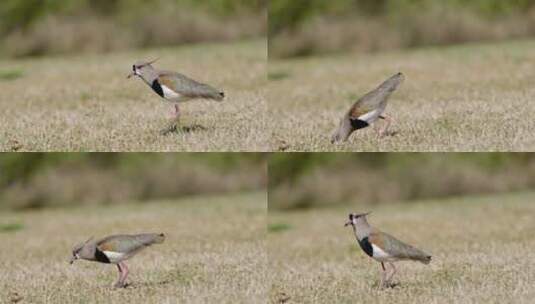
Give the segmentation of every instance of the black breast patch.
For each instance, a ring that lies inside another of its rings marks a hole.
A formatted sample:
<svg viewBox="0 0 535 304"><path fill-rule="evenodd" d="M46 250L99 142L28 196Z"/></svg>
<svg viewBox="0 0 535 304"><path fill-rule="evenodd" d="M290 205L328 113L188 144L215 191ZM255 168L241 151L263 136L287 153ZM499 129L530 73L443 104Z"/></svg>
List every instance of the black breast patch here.
<svg viewBox="0 0 535 304"><path fill-rule="evenodd" d="M368 127L370 125L367 122L359 119L350 119L351 124L354 129L355 130L356 130Z"/></svg>
<svg viewBox="0 0 535 304"><path fill-rule="evenodd" d="M96 247L95 256L96 261L103 263L110 263L110 261L108 257L100 250L97 248Z"/></svg>
<svg viewBox="0 0 535 304"><path fill-rule="evenodd" d="M160 84L157 79L155 79L152 84L151 86L154 91L159 95L162 97L164 97L164 93L162 88Z"/></svg>
<svg viewBox="0 0 535 304"><path fill-rule="evenodd" d="M366 237L359 241L359 244L362 249L368 256L373 257L373 248L370 242L369 241L368 237Z"/></svg>

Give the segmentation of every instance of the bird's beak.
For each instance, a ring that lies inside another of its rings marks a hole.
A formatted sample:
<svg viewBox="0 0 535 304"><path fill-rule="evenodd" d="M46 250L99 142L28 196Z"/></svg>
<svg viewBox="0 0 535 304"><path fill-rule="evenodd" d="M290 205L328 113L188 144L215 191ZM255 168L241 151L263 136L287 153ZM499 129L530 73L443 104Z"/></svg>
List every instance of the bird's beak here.
<svg viewBox="0 0 535 304"><path fill-rule="evenodd" d="M127 77L127 79L129 79L134 76L137 75L135 72L131 72Z"/></svg>
<svg viewBox="0 0 535 304"><path fill-rule="evenodd" d="M346 227L352 224L351 221L349 221L345 223L344 226L345 227Z"/></svg>
<svg viewBox="0 0 535 304"><path fill-rule="evenodd" d="M73 256L73 258L72 256L69 262L69 264L71 264L72 265L76 259L77 258Z"/></svg>

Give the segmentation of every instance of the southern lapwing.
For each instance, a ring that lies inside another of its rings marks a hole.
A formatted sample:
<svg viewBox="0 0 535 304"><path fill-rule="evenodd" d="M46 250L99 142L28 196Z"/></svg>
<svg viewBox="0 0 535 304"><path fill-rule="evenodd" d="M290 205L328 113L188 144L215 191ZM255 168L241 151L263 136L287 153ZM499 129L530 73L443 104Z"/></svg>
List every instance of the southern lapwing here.
<svg viewBox="0 0 535 304"><path fill-rule="evenodd" d="M158 59L148 62L136 62L132 67L132 72L126 77L138 76L158 95L168 101L174 103L174 111L172 114L172 123L170 127L161 131L164 135L176 128L176 123L179 121L180 115L179 103L197 99L206 99L218 101L222 101L225 96L224 92L206 84L198 82L182 74L174 72L155 69L152 65Z"/></svg>
<svg viewBox="0 0 535 304"><path fill-rule="evenodd" d="M383 136L387 131L392 121L391 117L383 113L387 105L387 101L390 96L404 80L404 76L402 73L398 73L388 79L375 89L362 97L353 104L347 113L345 113L340 122L338 127L331 138L331 143L336 143L345 142L354 131L367 127L379 119L385 119L386 125L379 131L379 136Z"/></svg>
<svg viewBox="0 0 535 304"><path fill-rule="evenodd" d="M382 272L380 284L381 287L389 287L393 286L391 282L393 275L397 272L393 262L404 260L411 260L421 262L425 264L429 264L432 256L424 252L403 242L388 234L371 227L367 221L366 216L370 213L358 214L352 214L349 214L349 220L344 226L352 225L358 243L363 251L369 256L381 263ZM391 269L390 273L386 272L385 263L389 264Z"/></svg>
<svg viewBox="0 0 535 304"><path fill-rule="evenodd" d="M81 259L109 264L116 264L119 272L119 277L114 286L120 288L126 287L126 281L129 271L124 261L132 257L145 248L153 244L162 243L165 238L165 234L146 233L148 234L124 235L113 235L94 241L92 237L85 242L74 247L70 263L71 265L76 259Z"/></svg>

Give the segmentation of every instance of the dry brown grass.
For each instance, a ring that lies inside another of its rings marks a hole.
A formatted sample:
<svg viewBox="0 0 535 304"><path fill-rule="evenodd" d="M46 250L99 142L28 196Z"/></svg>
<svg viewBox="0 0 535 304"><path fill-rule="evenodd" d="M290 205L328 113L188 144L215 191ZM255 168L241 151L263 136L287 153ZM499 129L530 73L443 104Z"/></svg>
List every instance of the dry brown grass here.
<svg viewBox="0 0 535 304"><path fill-rule="evenodd" d="M381 265L367 257L358 246L350 229L343 226L349 212L360 211L355 204L344 209L318 209L305 212L292 212L282 213L270 211L268 240L270 273L273 284L270 294L270 303L277 303L281 299L289 299L286 303L522 303L532 303L535 290L533 285L535 269L533 264L535 240L532 235L535 225L531 215L535 211L534 192L510 195L479 197L467 197L443 201L426 202L402 206L396 205L382 206L375 209L369 219L371 224L431 253L434 259L428 266L419 263L401 262L397 264L398 273L394 279L401 284L393 289L381 290L376 287Z"/></svg>
<svg viewBox="0 0 535 304"><path fill-rule="evenodd" d="M176 201L163 201L144 205L134 204L116 205L111 207L48 210L42 212L4 213L0 214L0 239L5 250L0 250L0 303L7 303L22 296L20 303L251 303L265 303L268 286L264 280L267 273L265 241L266 213L266 193L249 194L212 197L200 197ZM164 243L147 249L129 261L131 287L120 290L110 288L117 275L116 267L79 260L71 266L67 263L73 246L93 235L97 237L118 233L133 233L146 231L165 232L168 237Z"/></svg>
<svg viewBox="0 0 535 304"><path fill-rule="evenodd" d="M150 49L142 51L77 57L55 57L30 60L0 61L1 69L22 71L22 76L13 80L0 81L0 111L2 115L0 122L0 150L5 151L233 151L267 151L266 108L264 89L266 81L266 40L258 40L228 44L207 44L178 48ZM177 133L166 136L159 135L159 130L166 125L171 106L153 92L140 80L125 79L137 59L161 58L156 67L175 70L220 88L226 92L225 102L196 101L182 105L182 129Z"/></svg>
<svg viewBox="0 0 535 304"><path fill-rule="evenodd" d="M268 100L270 121L273 134L270 144L273 150L300 151L526 151L535 150L535 136L532 131L535 127L535 104L531 101L535 93L532 81L535 69L535 55L530 51L535 45L534 41L519 41L498 44L468 45L443 48L432 48L403 52L393 52L371 55L320 57L307 59L270 61L269 70ZM396 120L391 129L396 135L378 139L372 128L365 129L352 135L349 142L338 146L331 145L329 140L342 115L356 99L375 87L382 81L398 71L404 72L407 79L391 99L386 112Z"/></svg>

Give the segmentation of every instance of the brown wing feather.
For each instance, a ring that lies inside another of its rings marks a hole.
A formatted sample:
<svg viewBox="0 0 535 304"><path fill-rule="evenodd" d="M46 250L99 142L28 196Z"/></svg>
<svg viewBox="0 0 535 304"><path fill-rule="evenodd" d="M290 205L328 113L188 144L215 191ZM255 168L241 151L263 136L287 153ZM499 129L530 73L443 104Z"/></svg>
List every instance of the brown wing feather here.
<svg viewBox="0 0 535 304"><path fill-rule="evenodd" d="M403 259L417 260L425 263L429 263L431 256L421 250L414 247L401 241L394 237L388 234L383 232L376 231L371 233L369 237L370 241L378 246L390 254L398 258Z"/></svg>
<svg viewBox="0 0 535 304"><path fill-rule="evenodd" d="M158 82L162 85L164 85L169 88L173 90L174 90L175 83L174 82L171 78L165 75L162 75L158 77Z"/></svg>
<svg viewBox="0 0 535 304"><path fill-rule="evenodd" d="M368 239L371 243L376 245L381 248L384 248L384 243L383 239L377 231L374 231L369 235Z"/></svg>
<svg viewBox="0 0 535 304"><path fill-rule="evenodd" d="M218 90L211 86L203 83L198 82L184 75L179 73L169 72L164 71L159 74L158 80L160 84L164 85L170 89L186 97L191 98L199 98L212 99L220 101L224 98L224 94L222 91Z"/></svg>

